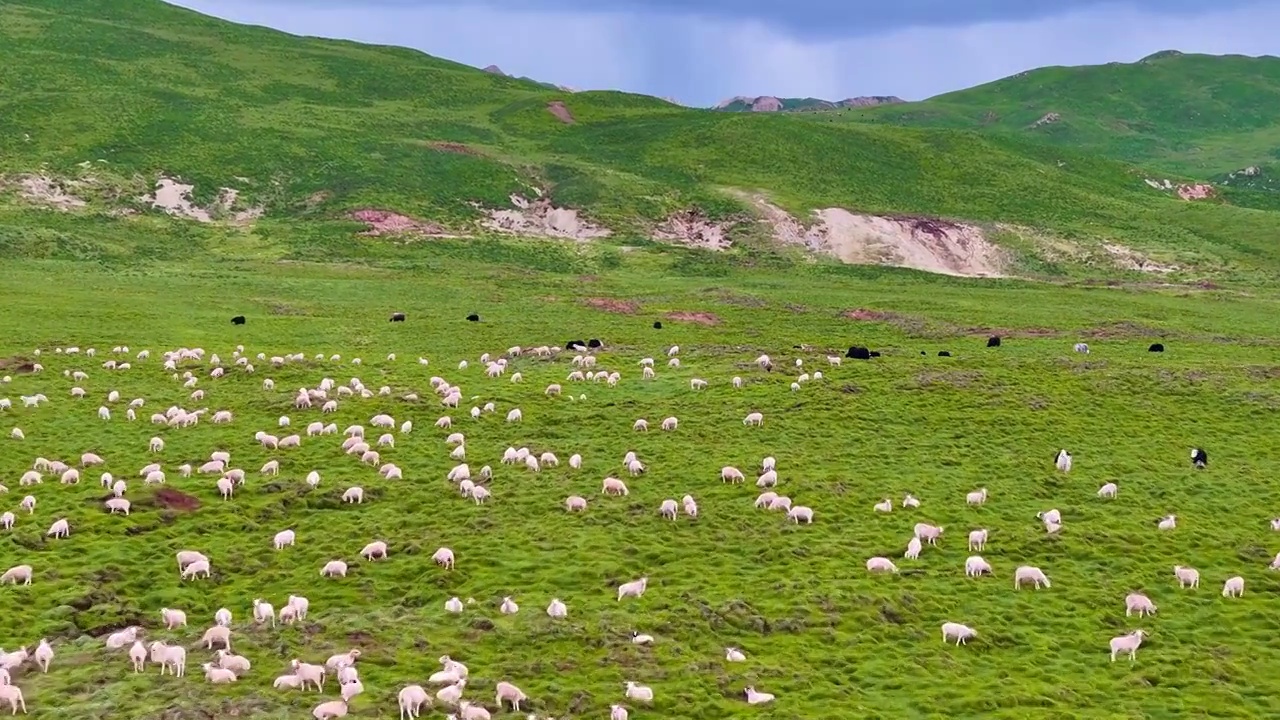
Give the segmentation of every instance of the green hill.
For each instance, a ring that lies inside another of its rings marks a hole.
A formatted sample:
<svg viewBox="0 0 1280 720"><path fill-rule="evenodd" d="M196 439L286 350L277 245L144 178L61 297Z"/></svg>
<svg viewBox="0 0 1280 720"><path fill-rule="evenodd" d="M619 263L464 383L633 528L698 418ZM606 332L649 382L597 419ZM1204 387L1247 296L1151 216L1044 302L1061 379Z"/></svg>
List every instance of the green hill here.
<svg viewBox="0 0 1280 720"><path fill-rule="evenodd" d="M605 243L650 245L675 223L687 235L690 216L733 241L727 262L793 261L806 243L840 249L846 261L881 262L923 251L947 260L968 252L954 236L940 251L916 230L894 231L904 249L831 240L835 220L805 236L815 210L839 208L857 213L937 218L972 224L1002 253L1002 273L1037 277L1146 276L1159 267L1164 278L1261 281L1280 265L1280 249L1270 242L1278 216L1210 200L1188 203L1146 183L1152 173L1080 150L967 128L902 128L860 123L813 122L823 114L729 113L683 108L655 98L612 92L567 93L399 48L314 39L220 21L156 1L18 0L0 6L0 169L13 201L3 212L3 248L17 256L144 259L158 252L136 229L201 237L223 254L249 252L290 258L322 248L334 260L381 252L359 236L352 212L451 235L493 234L503 221L528 234L554 221L561 236L609 236ZM171 222L155 205L215 221L203 227ZM514 194L533 202L541 192L546 205L526 213L512 203ZM173 179L168 203L150 195L162 178ZM52 220L31 208L42 205L69 210ZM548 215L555 206L574 209L578 216Z"/></svg>
<svg viewBox="0 0 1280 720"><path fill-rule="evenodd" d="M843 112L842 116L853 120L920 127L964 128L994 133L1009 133L1164 170L1204 178L1280 160L1280 58L1186 54L1170 51L1155 54L1134 63L1112 63L1096 66L1039 68L969 89L939 95L922 102Z"/></svg>

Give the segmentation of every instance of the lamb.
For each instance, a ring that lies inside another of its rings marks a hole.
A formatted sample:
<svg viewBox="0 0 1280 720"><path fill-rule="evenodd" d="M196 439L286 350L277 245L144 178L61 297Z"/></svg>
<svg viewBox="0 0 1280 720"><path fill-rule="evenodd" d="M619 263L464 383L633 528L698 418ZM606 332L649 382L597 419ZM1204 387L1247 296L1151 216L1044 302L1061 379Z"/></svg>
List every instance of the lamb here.
<svg viewBox="0 0 1280 720"><path fill-rule="evenodd" d="M1037 591L1042 585L1047 588L1051 587L1051 583L1045 574L1037 567L1024 565L1018 567L1015 571L1015 590L1019 589L1022 583L1026 581L1033 582Z"/></svg>
<svg viewBox="0 0 1280 720"><path fill-rule="evenodd" d="M1199 584L1200 573L1193 568L1178 565L1174 567L1174 576L1178 579L1180 588L1187 588L1185 587L1197 588Z"/></svg>
<svg viewBox="0 0 1280 720"><path fill-rule="evenodd" d="M771 702L776 698L772 693L764 693L756 691L753 686L747 686L744 691L746 695L746 701L752 705L763 704Z"/></svg>
<svg viewBox="0 0 1280 720"><path fill-rule="evenodd" d="M134 642L129 652L129 656L135 673L140 673L144 672L146 659L148 655L146 647L139 641Z"/></svg>
<svg viewBox="0 0 1280 720"><path fill-rule="evenodd" d="M162 619L165 623L168 630L172 630L178 627L187 625L186 613L180 610L165 608L161 608L160 612Z"/></svg>
<svg viewBox="0 0 1280 720"><path fill-rule="evenodd" d="M176 553L176 557L179 570L181 571L192 563L203 560L207 563L209 560L205 555L196 551L184 550Z"/></svg>
<svg viewBox="0 0 1280 720"><path fill-rule="evenodd" d="M216 625L207 629L200 641L206 645L206 648L211 650L215 643L220 643L226 650L231 651L231 632L230 628L218 625Z"/></svg>
<svg viewBox="0 0 1280 720"><path fill-rule="evenodd" d="M520 409L516 408L509 411L506 418L506 422L510 423L521 422L522 420L522 413Z"/></svg>
<svg viewBox="0 0 1280 720"><path fill-rule="evenodd" d="M238 679L234 671L225 668L217 667L211 663L205 663L201 666L204 671L206 679L215 684L224 684L234 682Z"/></svg>
<svg viewBox="0 0 1280 720"><path fill-rule="evenodd" d="M184 568L180 574L180 579L193 579L197 577L202 573L207 580L210 576L211 572L210 564L208 560L198 560L191 563Z"/></svg>
<svg viewBox="0 0 1280 720"><path fill-rule="evenodd" d="M975 555L966 559L965 566L965 573L966 577L976 577L985 574L989 575L993 574L991 565L981 557Z"/></svg>
<svg viewBox="0 0 1280 720"><path fill-rule="evenodd" d="M150 660L161 665L161 675L165 674L166 667L176 677L185 677L186 650L181 646L171 646L159 641L151 643L150 650Z"/></svg>
<svg viewBox="0 0 1280 720"><path fill-rule="evenodd" d="M640 579L619 585L617 600L620 601L625 598L631 597L638 598L642 596L647 588L647 577L641 577Z"/></svg>
<svg viewBox="0 0 1280 720"><path fill-rule="evenodd" d="M344 700L335 700L322 703L312 710L312 714L315 720L334 720L346 716L348 712L348 703Z"/></svg>
<svg viewBox="0 0 1280 720"><path fill-rule="evenodd" d="M602 494L625 495L629 495L629 492L624 482L614 477L608 477L603 480Z"/></svg>
<svg viewBox="0 0 1280 720"><path fill-rule="evenodd" d="M527 695L513 684L505 681L499 681L496 686L496 696L495 703L501 708L505 707L504 703L510 703L514 711L519 712L521 702L527 700Z"/></svg>
<svg viewBox="0 0 1280 720"><path fill-rule="evenodd" d="M54 657L54 652L47 640L42 638L33 656L37 665L41 667L43 673L47 673L49 665Z"/></svg>
<svg viewBox="0 0 1280 720"><path fill-rule="evenodd" d="M273 539L273 545L276 550L281 550L285 547L295 545L296 539L296 534L294 530L290 529L286 529L276 533Z"/></svg>
<svg viewBox="0 0 1280 720"><path fill-rule="evenodd" d="M632 681L626 681L625 686L625 696L630 699L648 703L652 703L654 696L652 688L638 684Z"/></svg>
<svg viewBox="0 0 1280 720"><path fill-rule="evenodd" d="M1110 640L1110 657L1112 662L1115 662L1117 654L1123 652L1127 652L1131 662L1136 660L1136 652L1145 636L1145 631L1139 629L1129 634L1116 637Z"/></svg>
<svg viewBox="0 0 1280 720"><path fill-rule="evenodd" d="M920 501L912 495L908 493L904 497L902 504L903 507L918 508L920 505Z"/></svg>
<svg viewBox="0 0 1280 720"><path fill-rule="evenodd" d="M788 513L788 519L793 521L798 525L802 520L807 524L812 524L813 520L813 512L812 508L805 506L794 506Z"/></svg>
<svg viewBox="0 0 1280 720"><path fill-rule="evenodd" d="M866 568L868 572L890 572L895 573L899 570L892 561L884 557L872 557L866 561Z"/></svg>
<svg viewBox="0 0 1280 720"><path fill-rule="evenodd" d="M675 417L668 417L662 420L661 427L662 431L675 431L678 427L678 419Z"/></svg>
<svg viewBox="0 0 1280 720"><path fill-rule="evenodd" d="M913 536L909 541L906 552L904 554L904 558L914 560L919 558L919 555L922 549L922 544L918 538Z"/></svg>
<svg viewBox="0 0 1280 720"><path fill-rule="evenodd" d="M914 527L914 535L922 540L926 541L931 545L935 545L937 540L944 533L944 527L940 526L935 526L925 523L917 523Z"/></svg>
<svg viewBox="0 0 1280 720"><path fill-rule="evenodd" d="M376 541L368 543L361 551L360 555L370 562L380 558L386 560L388 548L387 543L383 541Z"/></svg>
<svg viewBox="0 0 1280 720"><path fill-rule="evenodd" d="M1159 530L1170 530L1176 528L1176 516L1171 514L1160 520L1157 525Z"/></svg>
<svg viewBox="0 0 1280 720"><path fill-rule="evenodd" d="M985 548L985 544L988 538L988 529L978 529L970 532L968 538L968 549L972 551L976 550L981 551Z"/></svg>
<svg viewBox="0 0 1280 720"><path fill-rule="evenodd" d="M647 432L648 428L647 420L642 418L636 420L633 425L633 430L643 432Z"/></svg>
<svg viewBox="0 0 1280 720"><path fill-rule="evenodd" d="M977 636L977 632L968 626L959 623L949 622L944 622L941 627L944 644L950 639L954 638L956 641L956 645L967 644L967 640Z"/></svg>
<svg viewBox="0 0 1280 720"><path fill-rule="evenodd" d="M449 548L445 547L441 547L432 556L433 561L446 569L451 570L454 568L455 557L453 551Z"/></svg>
<svg viewBox="0 0 1280 720"><path fill-rule="evenodd" d="M790 511L792 500L787 496L776 496L770 503L768 507L769 510L783 510Z"/></svg>
<svg viewBox="0 0 1280 720"><path fill-rule="evenodd" d="M224 501L230 499L234 492L234 482L229 478L225 476L219 478L216 483L216 485Z"/></svg>
<svg viewBox="0 0 1280 720"><path fill-rule="evenodd" d="M414 684L404 688L397 694L400 713L400 720L412 720L419 716L423 705L429 703L429 697L424 689L419 685Z"/></svg>
<svg viewBox="0 0 1280 720"><path fill-rule="evenodd" d="M33 569L31 565L23 564L11 568L0 576L0 585L11 582L16 586L20 580L23 585L32 585Z"/></svg>
<svg viewBox="0 0 1280 720"><path fill-rule="evenodd" d="M1234 576L1225 581L1222 593L1222 597L1242 597L1244 590L1244 578L1240 576Z"/></svg>
<svg viewBox="0 0 1280 720"><path fill-rule="evenodd" d="M295 674L290 674L277 677L273 682L273 688L278 689L303 689L304 682L300 677Z"/></svg>
<svg viewBox="0 0 1280 720"><path fill-rule="evenodd" d="M321 577L346 577L347 565L344 561L338 560L331 560L324 566L320 572Z"/></svg>
<svg viewBox="0 0 1280 720"><path fill-rule="evenodd" d="M302 680L302 689L304 690L310 685L315 684L317 691L322 691L326 670L324 666L304 663L295 658L291 663L294 674Z"/></svg>
<svg viewBox="0 0 1280 720"><path fill-rule="evenodd" d="M762 413L758 412L753 412L744 417L743 424L745 426L763 426L764 419Z"/></svg>
<svg viewBox="0 0 1280 720"><path fill-rule="evenodd" d="M1117 495L1118 488L1115 482L1110 482L1103 485L1097 492L1097 496L1100 498L1107 498L1114 499Z"/></svg>
<svg viewBox="0 0 1280 720"><path fill-rule="evenodd" d="M1146 595L1139 593L1130 593L1125 597L1126 617L1130 616L1132 612L1136 611L1140 617L1146 615L1150 615L1155 613L1157 609L1153 602Z"/></svg>

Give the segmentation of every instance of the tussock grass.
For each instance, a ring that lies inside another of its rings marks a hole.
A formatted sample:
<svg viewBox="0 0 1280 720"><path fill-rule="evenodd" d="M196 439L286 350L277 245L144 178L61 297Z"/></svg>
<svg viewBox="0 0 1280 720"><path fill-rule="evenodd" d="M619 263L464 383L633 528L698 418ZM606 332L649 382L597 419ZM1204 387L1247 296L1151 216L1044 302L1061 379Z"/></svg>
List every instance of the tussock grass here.
<svg viewBox="0 0 1280 720"><path fill-rule="evenodd" d="M0 397L46 393L47 407L0 412L0 470L6 510L32 491L38 509L0 537L0 565L33 564L35 585L0 588L0 642L7 650L48 636L59 653L48 676L27 669L15 675L35 718L305 717L320 698L270 690L293 656L316 662L355 645L367 693L353 702L353 717L392 717L397 690L427 677L445 652L471 666L471 697L491 703L493 683L508 679L529 692L538 715L602 717L629 678L654 686L658 703L637 718L866 717L1153 717L1205 711L1224 717L1262 717L1275 712L1271 606L1280 584L1266 566L1277 545L1267 523L1280 501L1265 480L1280 470L1266 440L1278 393L1269 299L965 282L900 271L824 279L734 270L729 277L669 276L643 260L587 278L456 259L449 275L297 263L167 267L153 274L58 263L13 262L0 303L0 358L29 357L38 345L45 373L13 375ZM265 452L251 436L289 414L296 433L321 413L292 409L293 392L326 376L394 389L390 398L340 400L339 429L385 412L417 426L382 455L404 469L405 481L387 482L339 451L340 437L306 438L296 451ZM228 359L238 343L250 353L341 353L343 363L312 361L214 380L193 364L208 397L198 404L158 366L164 348L199 345ZM568 360L513 359L525 382L483 378L478 354L584 337L605 339L599 365L622 373L620 386L567 383ZM124 654L104 651L100 635L130 622L190 648L188 679L132 675ZM255 663L250 676L228 688L203 683L195 641L222 605L235 612L234 648ZM443 478L453 463L434 420L447 412L467 438L468 464L494 466L493 500L478 508ZM764 455L776 455L784 493L817 511L813 526L789 526L779 514L753 509L752 471ZM89 450L108 459L78 486L17 487L17 478L37 456L70 460ZM169 486L201 501L188 513L161 508L136 476L152 434L164 437ZM251 477L230 502L218 498L213 476L179 478L174 468L224 448ZM248 625L254 596L281 606L290 592L312 599L308 623L272 630ZM233 410L233 424L167 431L145 421L171 404ZM995 579L965 580L966 532L986 526ZM128 480L131 517L107 516L95 478L103 469ZM557 453L562 465L536 474L497 463L507 445ZM1134 664L1107 662L1107 640L1139 625L1152 633ZM179 583L172 553L197 548L213 558L213 579ZM942 542L915 562L900 559L915 521L944 525ZM637 361L679 343L683 365L642 382ZM884 351L882 359L828 368L824 355L858 341ZM433 374L462 385L463 408L441 410L426 385ZM1025 562L1045 569L1052 589L1012 591L1012 568ZM98 367L115 344L154 353L122 374ZM690 493L700 502L699 519L661 520L659 502ZM964 621L982 634L968 647L943 646L938 625ZM1123 596L1144 591L1160 606L1154 619L1123 618ZM873 514L871 505L910 492L923 499L920 510ZM895 557L903 571L896 577L869 577L862 564L874 554ZM647 574L651 583L643 599L617 603L615 585ZM1202 589L1179 592L1171 570L1177 562L1201 569ZM180 632L160 629L159 607L186 609L192 626ZM1065 516L1061 537L1047 537L1033 515L1056 506ZM673 311L716 313L717 325L651 321ZM779 696L775 707L748 707L739 694L747 683ZM789 392L795 357L827 376ZM356 553L374 538L390 542L390 559L366 564ZM602 498L600 480L613 473L629 482L629 498ZM318 568L337 557L352 564L346 580L321 581ZM593 309L587 297L635 301L635 315ZM124 396L111 421L98 421L95 410L112 388ZM445 573L429 560L437 546L454 548L459 566ZM57 516L71 519L71 539L46 541L43 532ZM286 526L297 529L298 547L275 553L270 538ZM749 474L746 486L721 484L718 469L731 463ZM633 481L619 464L634 449L650 470ZM1210 450L1210 470L1194 472L1186 455L1193 444ZM1051 458L1063 446L1076 455L1071 475L1053 472ZM70 368L85 369L89 399L72 400ZM1220 598L1222 580L1244 574L1244 599ZM442 603L452 595L477 599L460 617L445 614ZM554 623L543 611L553 596L569 604L569 619ZM53 355L52 346L97 347L97 359ZM342 505L341 491L357 483L367 490L363 506ZM571 493L589 498L588 512L568 515L561 503ZM966 508L963 495L982 486L992 494L986 507ZM147 398L138 423L124 421L124 401ZM851 297L884 320L850 321ZM1001 349L985 349L985 329L1009 331ZM466 409L489 400L499 411L472 422ZM269 457L283 462L278 479L256 474ZM632 629L656 635L652 649L630 644ZM761 351L775 358L773 374L749 365ZM545 398L548 382L587 399ZM1120 484L1116 501L1093 496L1107 480ZM506 594L522 606L514 618L496 612ZM747 662L724 663L724 646L743 647ZM765 412L764 428L741 426L750 410ZM1154 522L1173 512L1178 529L1159 534ZM313 468L323 474L319 489L307 490L302 478ZM1069 352L1078 337L1090 339L1090 356ZM666 415L680 417L679 431L656 430ZM502 422L510 407L523 409L523 424ZM639 416L655 427L647 434L630 430ZM408 312L408 323L385 322L391 310ZM586 459L581 472L566 467L575 451ZM26 441L8 439L9 427L23 427ZM1169 351L1145 352L1156 337ZM693 376L712 384L692 393Z"/></svg>

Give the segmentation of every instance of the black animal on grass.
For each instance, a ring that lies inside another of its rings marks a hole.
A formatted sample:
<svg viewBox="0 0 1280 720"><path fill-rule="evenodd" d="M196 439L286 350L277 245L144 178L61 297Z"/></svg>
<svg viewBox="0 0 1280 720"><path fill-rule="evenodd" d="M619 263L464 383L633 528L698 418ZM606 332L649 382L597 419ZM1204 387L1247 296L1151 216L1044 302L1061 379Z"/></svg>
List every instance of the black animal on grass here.
<svg viewBox="0 0 1280 720"><path fill-rule="evenodd" d="M602 341L595 338L593 338L588 341L588 348L594 349L602 347Z"/></svg>
<svg viewBox="0 0 1280 720"><path fill-rule="evenodd" d="M662 329L663 325L661 321L655 321L652 326L655 329Z"/></svg>
<svg viewBox="0 0 1280 720"><path fill-rule="evenodd" d="M1159 343L1154 343L1149 346L1148 352L1164 352L1164 348L1163 344Z"/></svg>
<svg viewBox="0 0 1280 720"><path fill-rule="evenodd" d="M582 340L570 340L565 343L565 349L571 351L586 349L586 343Z"/></svg>
<svg viewBox="0 0 1280 720"><path fill-rule="evenodd" d="M1195 467L1199 469L1203 469L1207 467L1207 452L1199 448L1193 448L1191 451L1191 459Z"/></svg>
<svg viewBox="0 0 1280 720"><path fill-rule="evenodd" d="M1001 336L992 336L989 337L986 345L988 348L993 347L1001 347Z"/></svg>
<svg viewBox="0 0 1280 720"><path fill-rule="evenodd" d="M401 312L395 312L389 317L389 322L404 322L406 318L405 313Z"/></svg>
<svg viewBox="0 0 1280 720"><path fill-rule="evenodd" d="M477 314L471 314L466 317L466 321L475 322L479 322L481 317Z"/></svg>
<svg viewBox="0 0 1280 720"><path fill-rule="evenodd" d="M876 358L881 357L881 353L878 351L870 351L870 353L869 354L871 358Z"/></svg>
<svg viewBox="0 0 1280 720"><path fill-rule="evenodd" d="M246 322L246 318L242 315L237 315L230 320L233 325L244 325Z"/></svg>
<svg viewBox="0 0 1280 720"><path fill-rule="evenodd" d="M855 346L850 346L845 356L852 359L868 360L872 357L867 347Z"/></svg>
<svg viewBox="0 0 1280 720"><path fill-rule="evenodd" d="M939 357L951 357L951 353L948 351L943 350L945 351L939 351L938 354Z"/></svg>

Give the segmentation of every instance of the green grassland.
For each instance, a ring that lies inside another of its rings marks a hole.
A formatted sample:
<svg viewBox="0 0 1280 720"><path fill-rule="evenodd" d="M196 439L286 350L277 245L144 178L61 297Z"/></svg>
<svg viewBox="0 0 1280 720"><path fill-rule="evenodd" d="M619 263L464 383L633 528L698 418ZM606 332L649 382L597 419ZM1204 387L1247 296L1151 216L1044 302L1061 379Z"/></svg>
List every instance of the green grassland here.
<svg viewBox="0 0 1280 720"><path fill-rule="evenodd" d="M212 244L280 247L284 235L324 236L333 244L350 243L359 226L343 219L352 208L387 208L467 232L486 208L510 207L509 195L537 187L616 231L614 243L646 243L653 225L672 213L695 207L714 219L747 217L752 209L726 190L758 191L797 216L833 205L863 212L922 214L1026 229L1007 245L1018 253L1017 272L1042 278L1116 277L1116 268L1047 259L1035 239L1043 235L1093 246L1114 242L1188 269L1176 281L1271 283L1277 263L1275 236L1278 225L1268 194L1241 190L1241 208L1222 201L1189 204L1146 186L1142 179L1157 174L1093 152L1011 135L987 135L962 122L950 127L905 128L833 121L843 114L726 113L682 108L651 97L612 92L566 93L403 49L312 39L222 22L159 1L7 0L0 8L0 172L12 179L31 172L74 181L87 206L68 219L35 219L11 188L0 192L0 241L20 257L49 257L48 227L74 228L73 251L54 256L109 256L140 261L151 258L152 217L120 216L121 210L157 213L138 200L164 174L194 185L195 202L208 205L223 186L240 191L237 208L264 206L266 214L253 230ZM733 231L744 239L733 259L760 249L747 222ZM576 122L566 125L546 110L548 102L563 101ZM186 238L212 233L207 228L165 229ZM1251 108L1251 97L1228 100Z"/></svg>
<svg viewBox="0 0 1280 720"><path fill-rule="evenodd" d="M0 412L0 467L6 510L31 491L40 503L0 537L0 565L33 564L33 586L0 588L0 641L7 650L48 637L59 653L48 676L28 668L14 675L35 718L305 717L321 697L269 689L293 656L316 662L357 645L366 692L352 703L352 717L394 717L396 691L431 674L445 652L471 666L469 697L491 703L493 683L509 679L529 693L539 717L604 717L628 678L654 686L658 701L632 718L1057 717L1265 716L1277 712L1272 613L1280 582L1266 566L1276 548L1268 523L1280 500L1265 480L1279 471L1268 429L1280 402L1275 299L1234 293L1074 288L1013 281L966 281L874 267L820 276L734 269L722 276L674 275L639 255L618 268L529 270L500 257L449 259L446 273L303 263L202 263L123 268L51 261L10 263L0 307L6 398L45 392L48 405ZM196 407L160 364L161 350L198 344L227 361L238 343L249 353L342 354L341 363L311 362L209 380L207 364L191 364L209 408L233 410L234 423L168 431L145 421L171 404ZM405 481L386 482L337 448L340 437L306 438L298 451L265 452L251 436L289 414L296 432L313 419L361 425L379 411L417 426L382 455L404 468ZM525 382L484 378L479 354L588 336L605 339L599 366L622 373L620 385L565 383L570 358L512 360ZM135 505L129 518L105 514L95 469L79 486L16 484L36 456L69 460L88 450L101 453ZM102 633L133 622L190 650L187 679L132 675L124 655L103 650ZM783 493L817 511L813 526L789 526L779 514L751 508L757 488L721 484L718 469L730 463L750 472L766 454L777 456ZM235 613L233 645L255 665L235 686L208 686L199 675L198 637L223 605ZM434 419L448 412L467 438L468 464L496 468L492 501L477 508L443 477L453 464ZM393 388L391 398L344 399L333 416L292 409L293 390L325 377ZM164 437L169 486L200 499L197 511L159 508L136 476L152 434ZM222 448L251 476L230 502L219 500L211 476L178 477L175 468ZM255 596L280 605L291 592L312 600L306 624L267 630L246 623ZM631 449L649 466L624 499L600 497L599 484ZM964 579L965 534L989 527L992 579ZM496 462L507 445L555 452L563 463L537 475ZM1134 664L1107 662L1107 640L1139 625L1153 633ZM95 416L110 389L148 400L137 423ZM213 580L179 582L172 553L197 548L212 556ZM900 557L917 520L947 527L942 544L910 562ZM642 381L637 362L679 343L683 365ZM884 351L877 361L829 367L823 357L857 341ZM460 385L466 399L458 411L441 409L426 382L434 374ZM1010 573L1021 563L1042 566L1054 587L1013 592ZM968 647L943 646L937 627L947 619L968 623L982 634ZM659 519L658 503L688 493L700 501L699 519ZM119 343L153 355L116 374L99 366ZM1123 595L1146 591L1160 608L1154 619L1124 618ZM924 501L920 510L873 514L871 504L911 491ZM645 574L652 584L642 600L617 603L614 587ZM1201 569L1203 587L1179 592L1170 570L1177 562ZM862 564L876 554L899 559L900 575L869 577ZM159 607L186 609L191 628L170 633L159 626ZM1065 518L1060 537L1046 537L1034 514L1056 506ZM369 565L355 554L374 538L390 542L390 559ZM739 694L747 683L779 696L773 707L748 707ZM318 569L333 557L352 563L346 580L320 581ZM794 358L826 375L791 393ZM1248 583L1242 600L1220 598L1221 581L1238 572ZM439 545L455 549L458 568L442 572L429 559ZM1050 457L1064 445L1077 456L1071 474L1056 474ZM298 547L274 552L270 537L287 526L298 531ZM68 369L86 370L88 399L72 400ZM713 312L717 326L671 321L671 312ZM59 516L71 519L70 539L46 540L43 531ZM553 596L569 604L570 618L553 622L542 612ZM1208 447L1211 469L1192 471L1186 449ZM342 505L341 491L357 483L367 490L363 506ZM567 515L561 504L570 493L589 498L587 513ZM966 508L963 494L982 486L992 494L986 507ZM603 311L590 299L630 300L634 314ZM441 609L452 595L477 599L460 617ZM98 348L95 359L53 354L67 344ZM43 374L14 372L40 346ZM490 400L498 412L472 422L466 409ZM633 629L658 637L652 649L630 644ZM724 646L744 647L746 663L724 663ZM749 363L765 351L779 368L766 374ZM1116 501L1093 497L1107 480L1120 484ZM271 457L283 461L279 478L256 474ZM512 618L496 612L506 594L522 605ZM1161 534L1154 521L1177 512L1179 528ZM843 316L854 307L884 313L869 322ZM764 428L743 428L743 415L763 410ZM583 400L543 396L552 381ZM667 415L681 418L675 433L655 429ZM502 422L510 407L523 408L523 424ZM640 416L656 425L647 435L630 430ZM1088 357L1069 352L1079 338L1093 345ZM323 475L315 491L301 480L313 468ZM1005 335L1003 348L984 348L991 331ZM574 452L585 457L581 472L563 465ZM392 309L409 313L406 324L385 322ZM711 383L702 393L688 389L695 376ZM1167 353L1145 352L1158 339Z"/></svg>

